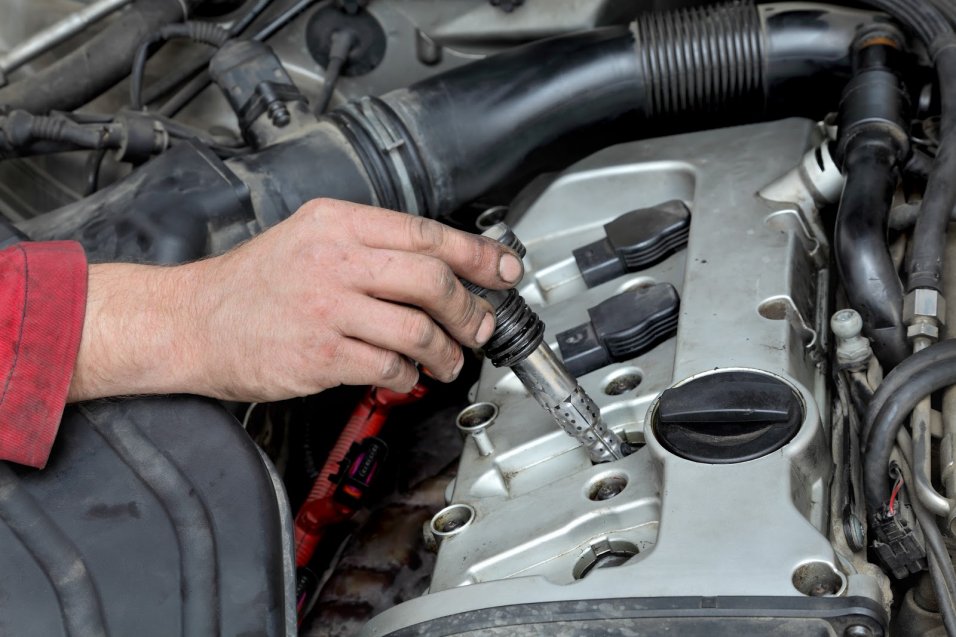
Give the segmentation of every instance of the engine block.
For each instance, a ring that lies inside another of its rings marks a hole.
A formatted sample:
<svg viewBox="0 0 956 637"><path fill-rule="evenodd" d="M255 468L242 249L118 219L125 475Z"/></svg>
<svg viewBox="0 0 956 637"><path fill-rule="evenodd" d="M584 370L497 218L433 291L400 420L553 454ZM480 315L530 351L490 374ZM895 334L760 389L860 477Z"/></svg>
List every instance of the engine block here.
<svg viewBox="0 0 956 637"><path fill-rule="evenodd" d="M802 119L618 145L593 155L554 179L541 193L512 209L515 232L529 248L521 294L538 309L553 349L556 334L587 321L587 309L622 291L667 281L679 291L681 301L678 334L643 355L584 375L579 382L596 400L608 425L640 450L617 462L592 465L582 447L556 427L509 370L485 366L472 398L498 407L493 424L484 431L484 456L476 443L466 439L458 474L446 493L451 507L432 522L440 546L429 594L390 610L369 624L366 635L415 634L411 627L437 631L439 617L467 628L529 624L573 608L587 618L582 600L600 601L604 622L623 612L633 618L652 611L674 618L747 615L787 617L797 607L841 617L829 626L859 626L882 635L880 581L855 569L842 543L831 543L830 487L833 473L825 357L828 309L828 246L821 240L815 213L795 202L773 202L756 194L796 166L817 141L813 124ZM795 434L779 449L749 461L718 464L689 460L667 450L654 430L659 396L666 389L725 373L729 389L743 371L791 388L800 407ZM678 198L692 210L688 247L647 269L587 288L571 251L601 238L604 224L627 211ZM543 603L553 606L514 620L514 609Z"/></svg>

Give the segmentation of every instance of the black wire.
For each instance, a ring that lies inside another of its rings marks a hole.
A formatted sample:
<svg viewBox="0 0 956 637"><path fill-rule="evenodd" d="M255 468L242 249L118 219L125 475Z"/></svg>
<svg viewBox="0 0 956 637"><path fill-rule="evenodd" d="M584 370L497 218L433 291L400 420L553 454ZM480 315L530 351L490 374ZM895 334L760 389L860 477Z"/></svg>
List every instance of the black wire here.
<svg viewBox="0 0 956 637"><path fill-rule="evenodd" d="M159 114L169 117L174 116L211 83L208 73L203 73L191 80L158 109ZM320 6L329 4L332 0L298 0L295 4L274 17L257 31L251 38L256 41L265 41L285 26L313 4L318 2Z"/></svg>
<svg viewBox="0 0 956 637"><path fill-rule="evenodd" d="M132 110L138 111L143 109L142 92L143 76L147 59L158 43L177 38L186 38L215 47L220 47L233 36L230 32L211 22L200 22L195 21L166 25L139 46L133 60L130 84L130 104Z"/></svg>
<svg viewBox="0 0 956 637"><path fill-rule="evenodd" d="M87 175L86 184L84 192L84 196L88 196L95 193L98 189L98 185L101 168L107 152L107 149L99 149L91 153L87 161L86 167Z"/></svg>
<svg viewBox="0 0 956 637"><path fill-rule="evenodd" d="M864 456L864 483L867 506L872 514L879 511L889 492L889 483L887 471L893 446L903 423L910 413L922 399L938 390L956 383L956 338L934 344L912 355L897 366L886 378L875 393L868 412L864 434L866 441Z"/></svg>
<svg viewBox="0 0 956 637"><path fill-rule="evenodd" d="M328 61L322 91L317 99L315 111L316 116L323 114L327 110L342 70L356 41L355 33L350 30L337 30L332 35Z"/></svg>

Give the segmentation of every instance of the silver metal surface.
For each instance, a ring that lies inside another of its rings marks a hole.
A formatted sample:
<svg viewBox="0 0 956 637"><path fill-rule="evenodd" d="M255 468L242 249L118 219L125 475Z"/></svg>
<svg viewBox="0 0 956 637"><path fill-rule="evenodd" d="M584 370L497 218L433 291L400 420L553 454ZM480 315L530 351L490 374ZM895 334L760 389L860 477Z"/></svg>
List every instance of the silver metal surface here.
<svg viewBox="0 0 956 637"><path fill-rule="evenodd" d="M547 343L541 343L527 358L512 366L512 370L536 400L552 417L566 433L584 446L592 462L599 463L620 459L622 440L617 434L608 429L595 402L581 387Z"/></svg>
<svg viewBox="0 0 956 637"><path fill-rule="evenodd" d="M67 40L89 26L130 3L133 0L97 0L27 38L0 56L0 85L5 84L4 76Z"/></svg>
<svg viewBox="0 0 956 637"><path fill-rule="evenodd" d="M661 282L672 283L682 296L678 335L637 358L613 364L577 379L610 429L641 449L620 460L594 466L580 444L558 432L514 373L485 364L473 400L497 403L494 455L481 456L473 445L465 445L449 501L473 506L477 514L466 530L442 541L428 594L384 612L365 628L363 635L385 635L402 627L459 612L497 606L547 601L670 596L801 596L820 587L803 583L819 575L823 593L866 596L884 605L886 580L829 535L842 529L842 521L831 518L830 490L833 474L825 355L829 316L826 236L815 231L818 220L798 202L772 201L754 194L799 167L820 136L811 121L784 121L625 144L608 148L574 165L543 189L513 201L509 221L528 249L521 292L547 325L545 340L553 345L555 334L588 321L587 309L623 290ZM751 369L789 384L803 402L806 416L796 436L780 450L750 462L711 466L676 457L659 444L649 424L659 392L696 376ZM687 249L644 271L630 274L590 289L582 284L571 251L604 236L602 226L625 212L673 199L685 200L693 213ZM637 549L633 557L582 573L582 566L624 543ZM614 380L624 375L641 381L633 390L613 394Z"/></svg>
<svg viewBox="0 0 956 637"><path fill-rule="evenodd" d="M946 495L952 500L956 500L956 387L952 387L944 391L942 407L942 434L940 442L940 455L941 481ZM944 295L952 300L956 298L956 272L950 267L944 274ZM945 327L947 331L946 338L953 338L956 327L956 303L950 303L946 311L946 318ZM946 257L951 264L956 257L956 234L951 227L947 237L947 250ZM953 510L946 522L951 530L956 523L956 510Z"/></svg>
<svg viewBox="0 0 956 637"><path fill-rule="evenodd" d="M940 494L932 484L932 452L931 430L932 408L931 397L927 396L917 404L910 417L910 424L913 442L912 468L916 494L923 505L935 515L950 519L956 509L956 502ZM916 310L916 317L928 318L930 314L921 314L921 312L934 312L938 309L937 301L923 294L921 302L917 297ZM918 336L913 339L913 353L918 352L930 346L936 339L929 336ZM914 317L912 300L915 296L911 292L907 297L910 301L910 317ZM925 292L928 290L918 290L915 292ZM913 323L910 328L920 323ZM943 298L936 293L939 299Z"/></svg>

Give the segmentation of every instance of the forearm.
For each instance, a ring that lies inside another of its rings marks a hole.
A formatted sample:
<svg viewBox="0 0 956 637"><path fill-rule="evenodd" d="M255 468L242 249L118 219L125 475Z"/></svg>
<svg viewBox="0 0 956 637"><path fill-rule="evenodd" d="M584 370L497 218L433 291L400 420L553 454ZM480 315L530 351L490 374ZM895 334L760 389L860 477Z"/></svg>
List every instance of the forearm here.
<svg viewBox="0 0 956 637"><path fill-rule="evenodd" d="M87 306L80 347L68 396L71 402L118 395L169 393L203 393L197 362L201 355L198 341L202 332L199 326L202 314L198 306L201 290L197 289L197 278L202 264L171 267L163 267L126 264L104 264L89 266Z"/></svg>

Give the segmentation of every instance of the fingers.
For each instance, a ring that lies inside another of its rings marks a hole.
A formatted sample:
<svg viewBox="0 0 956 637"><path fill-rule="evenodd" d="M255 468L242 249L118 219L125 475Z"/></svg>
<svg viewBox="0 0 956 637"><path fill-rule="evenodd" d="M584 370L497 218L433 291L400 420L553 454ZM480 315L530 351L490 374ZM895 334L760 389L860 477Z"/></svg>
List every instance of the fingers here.
<svg viewBox="0 0 956 637"><path fill-rule="evenodd" d="M418 380L418 371L413 364L397 352L381 348L353 338L343 338L335 357L338 368L335 380L346 385L371 385L385 388L402 393L411 391Z"/></svg>
<svg viewBox="0 0 956 637"><path fill-rule="evenodd" d="M494 313L490 303L466 291L449 265L438 259L418 254L393 250L373 250L368 256L372 263L368 277L362 281L363 291L377 298L421 307L433 318L455 339L461 343L474 347L480 347L490 338L494 327Z"/></svg>
<svg viewBox="0 0 956 637"><path fill-rule="evenodd" d="M488 288L500 289L510 287L517 283L523 274L523 267L520 259L508 248L490 239L450 228L436 221L421 217L364 206L339 202L323 201L321 205L348 206L352 210L342 210L343 217L347 219L356 237L368 247L415 252L440 259L449 265L457 275Z"/></svg>
<svg viewBox="0 0 956 637"><path fill-rule="evenodd" d="M400 353L426 366L435 378L448 382L455 378L463 365L464 357L460 346L428 315L420 310L358 295L347 300L355 318L346 325L339 325L340 331L347 336L359 339L371 345Z"/></svg>

